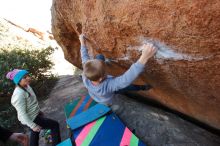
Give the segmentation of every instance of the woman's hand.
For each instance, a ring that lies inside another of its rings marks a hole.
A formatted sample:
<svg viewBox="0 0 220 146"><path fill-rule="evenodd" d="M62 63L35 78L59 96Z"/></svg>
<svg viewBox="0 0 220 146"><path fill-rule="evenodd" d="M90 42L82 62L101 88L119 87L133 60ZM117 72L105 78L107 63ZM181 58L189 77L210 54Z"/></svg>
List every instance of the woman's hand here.
<svg viewBox="0 0 220 146"><path fill-rule="evenodd" d="M32 129L34 132L40 132L42 128L43 127L41 127L38 125L36 126Z"/></svg>

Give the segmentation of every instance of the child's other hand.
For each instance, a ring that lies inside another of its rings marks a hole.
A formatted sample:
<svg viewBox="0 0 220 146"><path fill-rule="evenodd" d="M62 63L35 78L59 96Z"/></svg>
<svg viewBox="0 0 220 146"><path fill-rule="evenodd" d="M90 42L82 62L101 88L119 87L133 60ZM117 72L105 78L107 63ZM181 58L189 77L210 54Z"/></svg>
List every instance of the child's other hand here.
<svg viewBox="0 0 220 146"><path fill-rule="evenodd" d="M85 35L84 34L80 34L79 37L80 42L84 42Z"/></svg>
<svg viewBox="0 0 220 146"><path fill-rule="evenodd" d="M83 46L85 45L85 35L83 33L79 35L79 39L82 47Z"/></svg>

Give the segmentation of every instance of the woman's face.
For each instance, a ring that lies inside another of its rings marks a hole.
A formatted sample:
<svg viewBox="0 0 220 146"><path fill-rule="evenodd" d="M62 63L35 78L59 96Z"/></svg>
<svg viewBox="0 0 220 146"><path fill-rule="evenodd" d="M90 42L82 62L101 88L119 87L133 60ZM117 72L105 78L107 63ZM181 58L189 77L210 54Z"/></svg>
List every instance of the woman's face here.
<svg viewBox="0 0 220 146"><path fill-rule="evenodd" d="M26 87L30 84L31 80L31 78L28 74L24 76L21 80L19 84L21 85L19 86Z"/></svg>

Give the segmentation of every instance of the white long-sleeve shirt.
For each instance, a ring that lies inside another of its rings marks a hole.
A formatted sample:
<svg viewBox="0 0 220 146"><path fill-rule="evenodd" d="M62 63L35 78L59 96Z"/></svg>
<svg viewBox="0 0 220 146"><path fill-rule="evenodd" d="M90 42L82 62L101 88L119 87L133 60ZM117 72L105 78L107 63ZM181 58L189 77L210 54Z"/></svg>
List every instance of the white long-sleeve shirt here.
<svg viewBox="0 0 220 146"><path fill-rule="evenodd" d="M29 86L25 89L31 94L29 97L29 94L21 88L18 86L17 86L14 91L11 99L11 103L15 108L17 112L17 116L19 121L23 124L26 125L32 129L37 125L33 122L37 115L39 114L40 110L36 96L34 92L30 86Z"/></svg>

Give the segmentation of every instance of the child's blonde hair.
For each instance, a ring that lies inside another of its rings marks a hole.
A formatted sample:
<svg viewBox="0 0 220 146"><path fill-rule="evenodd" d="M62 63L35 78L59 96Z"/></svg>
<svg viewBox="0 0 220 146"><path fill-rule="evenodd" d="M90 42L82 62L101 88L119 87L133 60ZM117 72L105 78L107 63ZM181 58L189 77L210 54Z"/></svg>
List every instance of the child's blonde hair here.
<svg viewBox="0 0 220 146"><path fill-rule="evenodd" d="M94 81L98 81L99 79L104 77L105 75L105 66L104 62L97 59L92 59L94 60L90 60L85 63L83 67L83 70L84 74L89 80Z"/></svg>

